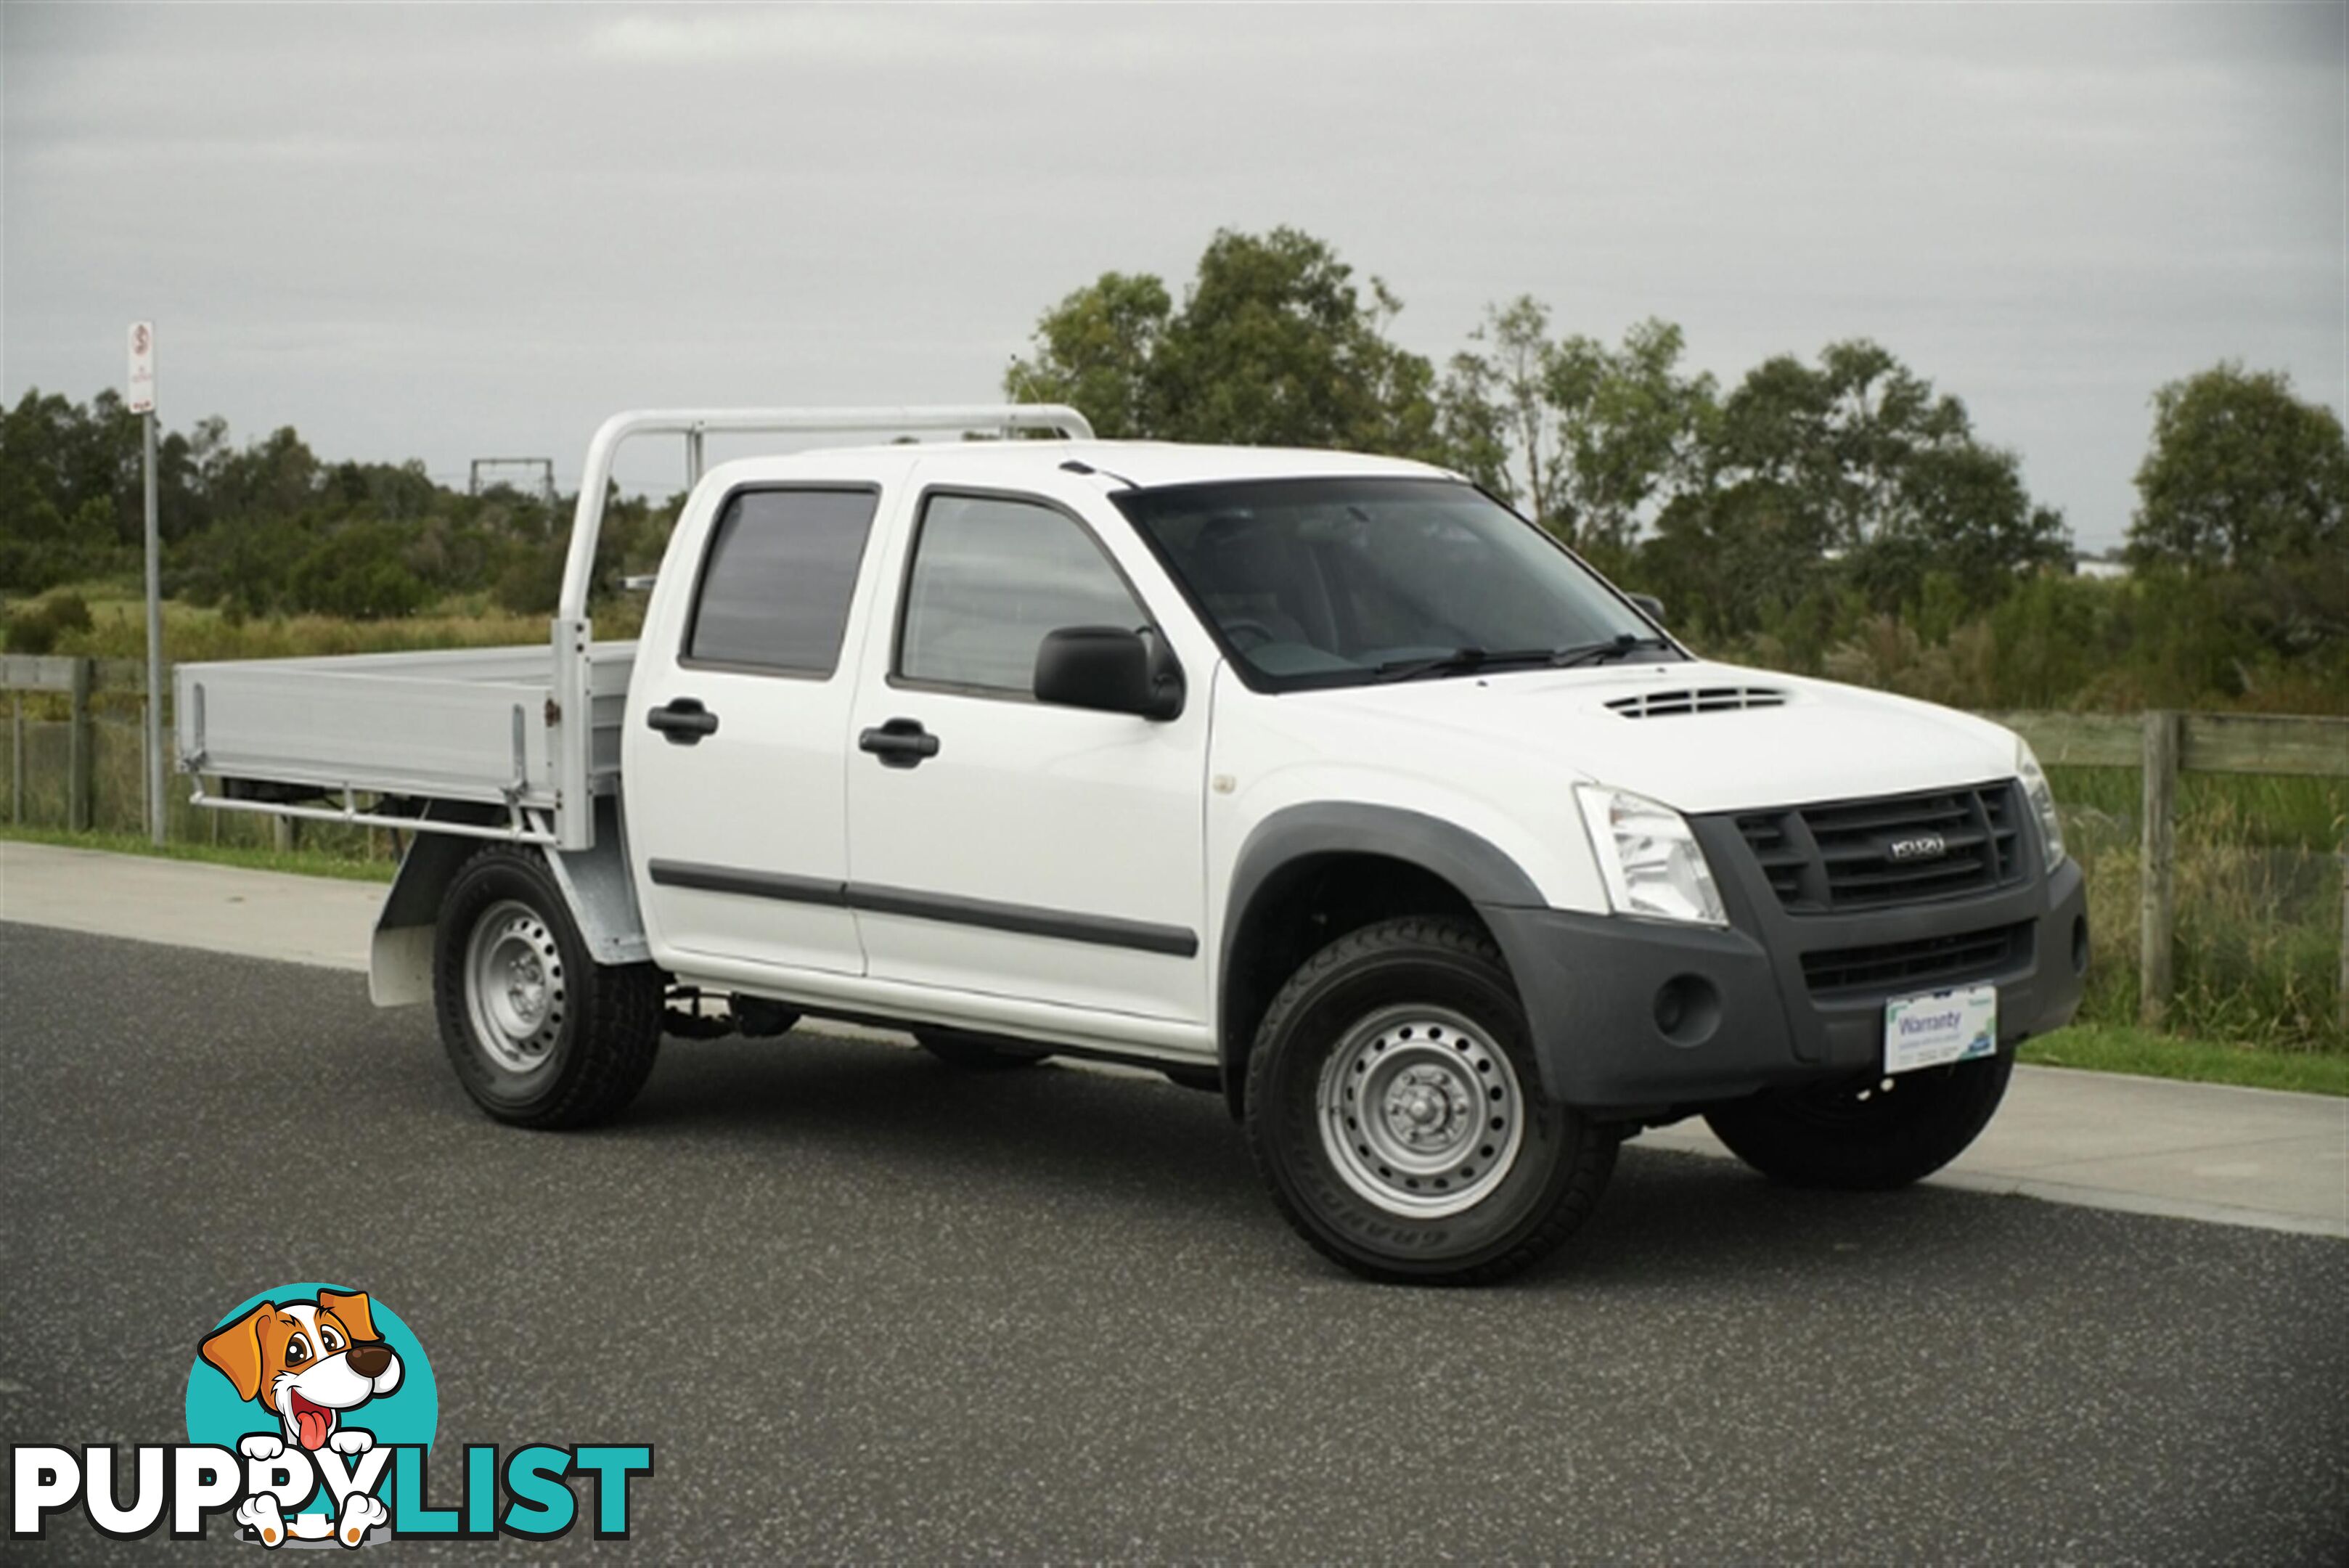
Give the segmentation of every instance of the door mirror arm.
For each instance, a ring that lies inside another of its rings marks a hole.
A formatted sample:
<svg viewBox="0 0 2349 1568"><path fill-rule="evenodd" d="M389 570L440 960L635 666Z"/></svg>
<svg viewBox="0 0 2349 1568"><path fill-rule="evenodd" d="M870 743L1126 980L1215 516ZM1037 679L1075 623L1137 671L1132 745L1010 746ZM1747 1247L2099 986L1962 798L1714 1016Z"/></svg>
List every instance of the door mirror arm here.
<svg viewBox="0 0 2349 1568"><path fill-rule="evenodd" d="M1169 722L1180 716L1186 701L1186 687L1183 669L1170 643L1157 628L1146 625L1136 631L1147 647L1147 668L1152 705L1142 716L1159 722Z"/></svg>

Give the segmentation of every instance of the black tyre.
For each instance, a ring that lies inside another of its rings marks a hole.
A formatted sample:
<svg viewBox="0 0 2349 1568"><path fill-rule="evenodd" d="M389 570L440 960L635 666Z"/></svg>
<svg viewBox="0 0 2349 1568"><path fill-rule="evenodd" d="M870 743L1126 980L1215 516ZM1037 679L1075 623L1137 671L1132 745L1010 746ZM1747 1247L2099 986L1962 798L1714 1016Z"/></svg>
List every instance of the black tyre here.
<svg viewBox="0 0 2349 1568"><path fill-rule="evenodd" d="M1049 1054L1043 1048L1010 1039L966 1031L926 1026L913 1032L917 1044L936 1059L957 1069L971 1071L996 1071L1033 1066Z"/></svg>
<svg viewBox="0 0 2349 1568"><path fill-rule="evenodd" d="M1389 920L1341 937L1303 965L1273 1001L1256 1036L1246 1088L1246 1134L1257 1167L1281 1212L1310 1244L1343 1266L1371 1280L1481 1285L1513 1274L1549 1253L1581 1224L1603 1190L1615 1163L1619 1137L1544 1094L1518 993L1498 952L1482 928L1457 919L1419 917Z"/></svg>
<svg viewBox="0 0 2349 1568"><path fill-rule="evenodd" d="M1775 1179L1792 1185L1856 1190L1904 1187L1942 1168L1971 1144L1997 1110L2011 1077L2014 1057L2002 1052L1977 1060L1885 1079L1873 1075L1844 1083L1775 1091L1713 1106L1704 1116L1716 1136L1746 1163Z"/></svg>
<svg viewBox="0 0 2349 1568"><path fill-rule="evenodd" d="M599 966L593 961L539 850L499 844L483 849L462 867L445 893L434 938L435 1006L441 1039L463 1086L483 1111L504 1122L541 1128L578 1127L606 1119L628 1105L652 1068L659 1039L665 985L653 965Z"/></svg>

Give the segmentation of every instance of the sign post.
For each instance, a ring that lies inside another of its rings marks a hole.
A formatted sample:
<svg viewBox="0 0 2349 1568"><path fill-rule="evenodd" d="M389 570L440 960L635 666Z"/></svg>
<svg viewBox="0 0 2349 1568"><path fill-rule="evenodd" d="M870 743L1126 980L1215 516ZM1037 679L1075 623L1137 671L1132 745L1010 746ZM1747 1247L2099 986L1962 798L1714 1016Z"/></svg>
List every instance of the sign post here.
<svg viewBox="0 0 2349 1568"><path fill-rule="evenodd" d="M144 461L144 527L147 651L145 721L149 826L151 841L157 847L165 844L167 815L162 725L163 698L154 354L153 323L138 321L129 328L128 408L141 416Z"/></svg>

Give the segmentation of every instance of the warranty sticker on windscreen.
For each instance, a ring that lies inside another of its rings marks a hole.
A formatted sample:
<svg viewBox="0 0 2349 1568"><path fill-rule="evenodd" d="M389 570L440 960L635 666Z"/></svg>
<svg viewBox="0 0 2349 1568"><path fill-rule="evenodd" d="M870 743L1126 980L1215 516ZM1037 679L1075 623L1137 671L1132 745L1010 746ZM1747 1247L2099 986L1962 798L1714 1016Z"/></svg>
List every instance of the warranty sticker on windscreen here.
<svg viewBox="0 0 2349 1568"><path fill-rule="evenodd" d="M1885 1073L1895 1075L1993 1054L1997 1038L1997 987L1988 984L1891 1000L1887 1005L1885 1036Z"/></svg>

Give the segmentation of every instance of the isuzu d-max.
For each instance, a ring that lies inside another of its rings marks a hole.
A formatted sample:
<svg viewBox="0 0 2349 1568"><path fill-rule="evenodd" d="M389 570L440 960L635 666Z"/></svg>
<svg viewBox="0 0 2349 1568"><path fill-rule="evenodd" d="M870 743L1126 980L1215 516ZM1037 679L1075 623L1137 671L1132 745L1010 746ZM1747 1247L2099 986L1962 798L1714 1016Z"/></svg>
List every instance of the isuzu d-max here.
<svg viewBox="0 0 2349 1568"><path fill-rule="evenodd" d="M1277 1206L1304 1239L1346 1268L1386 1281L1495 1281L1551 1251L1591 1210L1626 1135L1693 1114L1762 1172L1793 1182L1874 1189L1914 1181L1957 1156L1995 1112L2020 1042L2072 1016L2088 954L2082 884L2030 749L1994 723L1895 696L1706 661L1545 533L1457 475L1415 462L1335 452L1096 441L1072 410L681 410L616 416L591 446L549 648L181 666L181 762L209 805L392 826L413 834L375 935L372 993L381 1004L430 1002L458 1077L490 1116L528 1127L574 1127L618 1114L645 1082L665 1028L781 1034L804 1016L892 1025L958 1068L1016 1068L1051 1054L1140 1064L1226 1097ZM710 433L850 430L1000 436L759 456L700 472L676 524L634 645L595 642L586 606L613 451L629 435Z"/></svg>

